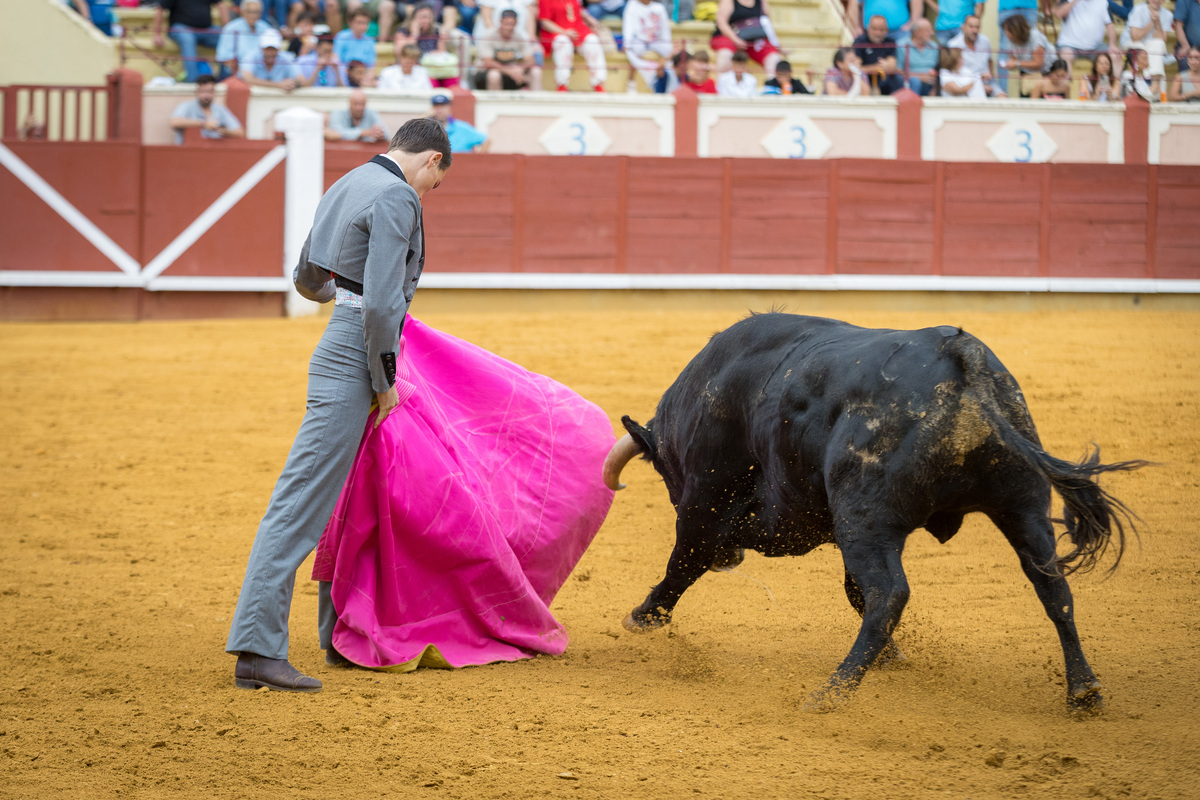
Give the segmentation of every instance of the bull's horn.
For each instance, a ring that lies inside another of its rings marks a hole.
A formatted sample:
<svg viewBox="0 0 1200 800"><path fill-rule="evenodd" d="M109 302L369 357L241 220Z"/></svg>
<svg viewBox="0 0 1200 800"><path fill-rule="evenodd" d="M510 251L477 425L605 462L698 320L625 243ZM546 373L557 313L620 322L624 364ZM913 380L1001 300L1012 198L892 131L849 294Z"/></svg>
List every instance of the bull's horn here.
<svg viewBox="0 0 1200 800"><path fill-rule="evenodd" d="M620 482L620 475L625 465L634 457L640 453L640 446L627 434L615 443L606 457L603 467L603 478L605 485L613 491L617 491L625 488L626 484Z"/></svg>

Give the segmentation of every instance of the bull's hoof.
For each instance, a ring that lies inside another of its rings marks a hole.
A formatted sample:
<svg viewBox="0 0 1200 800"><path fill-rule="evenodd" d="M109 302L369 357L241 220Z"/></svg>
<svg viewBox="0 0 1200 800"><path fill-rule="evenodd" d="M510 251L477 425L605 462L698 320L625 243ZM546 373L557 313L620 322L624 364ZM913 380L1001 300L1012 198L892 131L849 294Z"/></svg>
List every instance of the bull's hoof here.
<svg viewBox="0 0 1200 800"><path fill-rule="evenodd" d="M877 657L873 667L876 668L893 668L901 666L907 661L907 658L894 642L889 640L888 644L884 648Z"/></svg>
<svg viewBox="0 0 1200 800"><path fill-rule="evenodd" d="M732 571L745 560L745 552L743 548L730 548L718 552L712 564L709 569L714 572L727 572Z"/></svg>
<svg viewBox="0 0 1200 800"><path fill-rule="evenodd" d="M628 615L622 622L623 627L628 631L635 633L645 633L666 626L670 621L670 615L654 613L640 613L636 610Z"/></svg>
<svg viewBox="0 0 1200 800"><path fill-rule="evenodd" d="M1089 683L1076 687L1068 692L1067 705L1070 712L1083 715L1100 715L1103 711L1103 702L1102 687L1098 681L1093 680Z"/></svg>
<svg viewBox="0 0 1200 800"><path fill-rule="evenodd" d="M855 686L840 682L831 681L823 687L811 693L802 707L804 711L815 713L830 713L845 705L849 700L853 693Z"/></svg>

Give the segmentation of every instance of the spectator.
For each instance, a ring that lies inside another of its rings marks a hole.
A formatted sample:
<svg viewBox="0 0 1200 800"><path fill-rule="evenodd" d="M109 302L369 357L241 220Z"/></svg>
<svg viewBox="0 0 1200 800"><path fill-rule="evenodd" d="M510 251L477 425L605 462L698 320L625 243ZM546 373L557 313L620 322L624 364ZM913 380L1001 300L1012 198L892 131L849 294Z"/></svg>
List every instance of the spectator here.
<svg viewBox="0 0 1200 800"><path fill-rule="evenodd" d="M966 17L973 13L976 17L981 17L984 11L985 3L972 0L942 0L932 4L937 10L937 15L935 23L936 37L941 47L946 47L949 41L960 33Z"/></svg>
<svg viewBox="0 0 1200 800"><path fill-rule="evenodd" d="M336 142L341 141L382 142L388 140L389 135L378 113L367 107L367 98L362 89L356 89L350 93L348 108L335 110L330 112L324 136L327 141Z"/></svg>
<svg viewBox="0 0 1200 800"><path fill-rule="evenodd" d="M282 34L286 34L288 30L289 3L288 0L262 0L263 4L263 15L271 26ZM234 0L234 5L240 7L240 3Z"/></svg>
<svg viewBox="0 0 1200 800"><path fill-rule="evenodd" d="M862 20L871 20L876 15L884 16L888 27L888 36L901 43L910 36L913 20L924 19L924 0L864 0L860 8L859 0L847 0L846 12L848 21L855 38L863 34Z"/></svg>
<svg viewBox="0 0 1200 800"><path fill-rule="evenodd" d="M377 22L378 35L377 39L380 43L387 42L390 38L392 29L396 23L397 3L393 0L325 0L327 18L332 29L336 30L341 28L341 21L343 13L348 25L353 30L353 19L360 11L366 13L366 23L362 29L364 34L372 21ZM350 60L339 49L339 56L345 63ZM365 63L369 68L374 66L374 60Z"/></svg>
<svg viewBox="0 0 1200 800"><path fill-rule="evenodd" d="M299 67L306 81L314 87L323 88L345 87L349 86L345 68L339 62L333 48L332 36L320 36L315 50L296 59L296 66Z"/></svg>
<svg viewBox="0 0 1200 800"><path fill-rule="evenodd" d="M199 75L196 82L195 99L182 103L176 107L171 116L170 123L175 132L175 145L183 145L185 129L199 127L201 136L207 139L244 138L245 133L236 116L223 105L214 105L215 87L215 78L211 75Z"/></svg>
<svg viewBox="0 0 1200 800"><path fill-rule="evenodd" d="M1070 74L1068 66L1065 60L1059 59L1052 62L1049 72L1032 86L1030 94L1031 98L1052 99L1068 99L1070 94Z"/></svg>
<svg viewBox="0 0 1200 800"><path fill-rule="evenodd" d="M339 62L348 65L354 61L362 62L369 78L373 78L376 61L376 42L366 35L371 21L371 13L365 8L359 6L349 13L348 28L340 31L334 36L334 50Z"/></svg>
<svg viewBox="0 0 1200 800"><path fill-rule="evenodd" d="M457 25L457 29L463 32L466 36L471 36L479 11L477 0L456 0L455 4L458 20Z"/></svg>
<svg viewBox="0 0 1200 800"><path fill-rule="evenodd" d="M1167 55L1167 38L1172 29L1172 13L1162 6L1162 0L1147 0L1147 2L1134 6L1118 41L1119 47L1127 52L1136 43L1143 44L1150 55L1152 66L1156 66L1175 63L1176 59L1173 55Z"/></svg>
<svg viewBox="0 0 1200 800"><path fill-rule="evenodd" d="M1021 44L1027 43L1030 35L1028 32L1035 31L1039 34L1038 28L1038 0L999 0L997 22L999 29L999 45L998 58L1002 61L1012 61L1016 43L1012 41L1006 26L1009 20L1020 18L1025 24L1026 34ZM1002 87L1008 90L1008 70L1001 63L998 75ZM1047 58L1044 65L1039 64L1036 69L1036 74L1041 75L1044 66L1048 66L1053 59Z"/></svg>
<svg viewBox="0 0 1200 800"><path fill-rule="evenodd" d="M451 97L443 93L439 93L432 96L432 117L440 122L445 127L451 146L451 152L486 152L490 147L490 141L484 135L471 125L452 116L451 111Z"/></svg>
<svg viewBox="0 0 1200 800"><path fill-rule="evenodd" d="M445 31L436 22L436 12L433 6L427 3L421 3L412 9L411 17L406 27L399 28L393 39L394 46L397 51L408 45L416 45L422 53L446 52L446 40Z"/></svg>
<svg viewBox="0 0 1200 800"><path fill-rule="evenodd" d="M414 44L403 45L397 54L397 63L382 70L378 80L378 88L383 91L406 93L427 93L432 91L433 87L429 74L419 63L421 55L420 49Z"/></svg>
<svg viewBox="0 0 1200 800"><path fill-rule="evenodd" d="M1063 0L1054 10L1055 16L1064 21L1059 33L1057 44L1059 57L1065 62L1069 74L1077 53L1092 53L1100 50L1107 38L1110 54L1115 56L1121 54L1116 42L1116 35L1106 0Z"/></svg>
<svg viewBox="0 0 1200 800"><path fill-rule="evenodd" d="M553 57L555 69L555 81L558 92L567 91L576 49L581 52L589 69L591 85L594 91L603 92L607 76L606 57L599 37L594 30L599 23L582 9L579 0L539 0L538 20L542 30L541 41L544 52Z"/></svg>
<svg viewBox="0 0 1200 800"><path fill-rule="evenodd" d="M1164 96L1165 78L1161 65L1156 69L1152 68L1149 54L1144 45L1135 42L1126 59L1125 69L1122 74L1122 97L1136 95L1151 103L1159 102Z"/></svg>
<svg viewBox="0 0 1200 800"><path fill-rule="evenodd" d="M623 18L625 9L627 8L626 0L595 0L588 3L587 8L588 13L598 20L608 17Z"/></svg>
<svg viewBox="0 0 1200 800"><path fill-rule="evenodd" d="M687 65L684 79L682 85L687 87L699 94L717 94L715 82L710 75L710 60L707 51L700 51L690 56Z"/></svg>
<svg viewBox="0 0 1200 800"><path fill-rule="evenodd" d="M1190 64L1186 57L1187 53L1192 49L1200 48L1200 0L1176 0L1174 15L1174 24L1177 40L1176 56L1179 71L1190 71Z"/></svg>
<svg viewBox="0 0 1200 800"><path fill-rule="evenodd" d="M71 4L82 18L90 22L106 36L113 36L112 24L114 20L112 13L113 0L72 0Z"/></svg>
<svg viewBox="0 0 1200 800"><path fill-rule="evenodd" d="M774 77L765 81L763 94L781 95L810 94L808 89L800 80L792 78L792 68L789 62L781 60L777 63Z"/></svg>
<svg viewBox="0 0 1200 800"><path fill-rule="evenodd" d="M672 49L670 18L663 4L654 0L632 0L625 6L622 28L623 48L631 66L630 83L636 88L633 70L641 75L648 88L653 86L658 68L664 60L670 57Z"/></svg>
<svg viewBox="0 0 1200 800"><path fill-rule="evenodd" d="M670 94L679 88L686 74L687 61L689 57L684 40L679 40L674 44L671 59L659 65L653 86L654 92L660 94Z"/></svg>
<svg viewBox="0 0 1200 800"><path fill-rule="evenodd" d="M1034 83L1042 77L1056 57L1056 52L1043 33L1039 30L1030 28L1029 24L1021 14L1008 17L1003 24L1002 40L1008 43L1008 51L1000 54L999 65L1000 85L1007 89L1009 69L1019 70L1020 82L1018 93L1023 97L1027 97L1030 89Z"/></svg>
<svg viewBox="0 0 1200 800"><path fill-rule="evenodd" d="M859 58L863 74L868 76L873 86L877 88L880 94L889 95L904 87L905 83L897 68L897 44L888 34L888 22L881 14L870 18L866 31L855 39L852 46Z"/></svg>
<svg viewBox="0 0 1200 800"><path fill-rule="evenodd" d="M525 33L531 42L537 42L537 0L478 0L478 11L473 30L473 36L476 42L489 35L498 27L500 14L507 9L515 11L518 17L517 29Z"/></svg>
<svg viewBox="0 0 1200 800"><path fill-rule="evenodd" d="M314 52L317 48L318 38L315 32L315 26L318 18L308 12L303 12L298 17L296 23L292 28L293 35L288 44L287 51L297 59Z"/></svg>
<svg viewBox="0 0 1200 800"><path fill-rule="evenodd" d="M259 57L242 66L241 77L248 85L281 89L289 93L299 87L309 85L312 79L306 79L290 53L282 50L282 38L278 32L272 29L260 36L261 51Z"/></svg>
<svg viewBox="0 0 1200 800"><path fill-rule="evenodd" d="M941 92L942 96L972 100L986 100L987 96L980 75L965 66L962 51L956 48L943 48L940 63L941 67L940 74Z"/></svg>
<svg viewBox="0 0 1200 800"><path fill-rule="evenodd" d="M969 15L964 21L960 34L950 41L948 46L952 49L961 49L964 67L980 76L983 84L989 96L998 97L1005 96L1006 92L999 85L993 85L992 79L994 74L990 41L980 31L980 18L975 15Z"/></svg>
<svg viewBox="0 0 1200 800"><path fill-rule="evenodd" d="M241 16L233 20L222 28L215 58L232 73L237 73L244 67L257 59L261 50L260 39L263 34L274 29L262 17L262 3L258 0L244 0L241 7Z"/></svg>
<svg viewBox="0 0 1200 800"><path fill-rule="evenodd" d="M857 97L862 95L862 72L857 54L851 48L838 48L833 57L833 66L826 73L823 84L823 91L825 95L836 96Z"/></svg>
<svg viewBox="0 0 1200 800"><path fill-rule="evenodd" d="M1091 74L1083 79L1079 99L1084 100L1090 99L1103 102L1119 100L1121 95L1120 80L1116 73L1112 58L1106 53L1099 53L1094 58Z"/></svg>
<svg viewBox="0 0 1200 800"><path fill-rule="evenodd" d="M1168 93L1168 100L1172 102L1179 102L1200 103L1200 47L1192 47L1188 52L1186 59L1188 69L1177 74L1173 80Z"/></svg>
<svg viewBox="0 0 1200 800"><path fill-rule="evenodd" d="M717 55L717 70L719 75L730 69L733 52L746 51L749 58L761 65L767 74L774 74L776 65L781 57L771 24L768 0L754 0L750 6L744 5L738 0L718 0L716 27L711 39L710 45Z"/></svg>
<svg viewBox="0 0 1200 800"><path fill-rule="evenodd" d="M346 77L348 86L354 88L373 88L377 85L372 73L363 62L356 60L352 60L346 66Z"/></svg>
<svg viewBox="0 0 1200 800"><path fill-rule="evenodd" d="M491 33L498 27L500 14L507 9L515 11L518 17L517 29L525 33L531 42L537 42L537 0L478 0L478 11L473 30L473 37L477 42Z"/></svg>
<svg viewBox="0 0 1200 800"><path fill-rule="evenodd" d="M287 26L291 30L297 26L299 17L306 13L312 16L315 22L327 25L332 32L341 28L341 18L338 8L337 0L297 0L293 0L289 8Z"/></svg>
<svg viewBox="0 0 1200 800"><path fill-rule="evenodd" d="M722 96L741 98L751 98L759 95L759 88L757 80L747 72L749 58L744 51L738 51L732 54L730 71L720 74L717 79L717 93ZM776 67L776 75L779 76L779 71L786 62L781 61Z"/></svg>
<svg viewBox="0 0 1200 800"><path fill-rule="evenodd" d="M223 19L226 12L224 4L217 0L159 0L155 13L153 41L156 48L161 49L165 43L162 32L164 16L167 20L169 37L178 45L185 70L185 80L193 84L201 74L211 74L211 69L197 57L197 46L216 48L220 38L219 33L212 30L212 7L217 4Z"/></svg>
<svg viewBox="0 0 1200 800"><path fill-rule="evenodd" d="M921 18L914 21L911 31L911 39L906 43L900 44L903 68L910 89L921 96L927 96L933 91L938 73L940 50L934 37L932 24L926 19Z"/></svg>
<svg viewBox="0 0 1200 800"><path fill-rule="evenodd" d="M518 16L512 9L505 9L500 16L500 25L493 35L477 43L476 50L484 69L475 75L474 84L476 89L486 89L492 91L540 88L541 72L535 61L532 42L527 39L523 31L517 30Z"/></svg>

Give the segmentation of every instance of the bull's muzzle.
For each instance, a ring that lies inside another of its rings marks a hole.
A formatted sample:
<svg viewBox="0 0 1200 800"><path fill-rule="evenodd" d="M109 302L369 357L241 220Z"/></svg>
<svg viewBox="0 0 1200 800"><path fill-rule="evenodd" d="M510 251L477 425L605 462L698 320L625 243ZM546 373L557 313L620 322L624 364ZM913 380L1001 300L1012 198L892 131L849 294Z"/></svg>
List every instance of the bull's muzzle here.
<svg viewBox="0 0 1200 800"><path fill-rule="evenodd" d="M613 445L604 462L603 469L603 478L605 485L613 491L617 491L625 488L626 484L620 482L621 473L626 464L634 457L640 453L640 447L627 433Z"/></svg>

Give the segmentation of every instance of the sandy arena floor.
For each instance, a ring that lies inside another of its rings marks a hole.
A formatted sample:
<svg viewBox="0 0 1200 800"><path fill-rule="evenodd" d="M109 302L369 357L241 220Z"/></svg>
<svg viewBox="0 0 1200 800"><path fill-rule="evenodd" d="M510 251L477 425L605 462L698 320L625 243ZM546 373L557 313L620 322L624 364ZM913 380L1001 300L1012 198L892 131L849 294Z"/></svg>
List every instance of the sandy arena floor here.
<svg viewBox="0 0 1200 800"><path fill-rule="evenodd" d="M573 636L566 656L461 670L396 675L326 669L315 638L316 591L303 566L292 616L293 663L326 682L324 693L308 696L235 690L224 642L255 528L302 414L307 360L324 320L0 326L0 541L10 572L0 578L0 621L10 634L0 674L0 797L249 797L900 798L1179 798L1200 796L1200 704L1194 684L1200 640L1200 502L1200 314L1164 312L854 313L844 315L858 324L892 327L961 324L987 342L1020 380L1048 450L1075 459L1095 440L1108 460L1145 457L1162 465L1105 482L1145 520L1141 539L1115 576L1088 575L1072 580L1085 650L1106 688L1109 708L1101 718L1075 720L1065 713L1061 649L1011 550L986 520L974 519L946 547L917 531L905 556L913 594L897 638L909 661L897 669L869 674L854 700L835 714L806 713L799 707L848 651L859 622L843 597L840 559L828 546L802 559L749 558L736 574L708 574L684 596L670 629L640 637L624 632L619 622L661 576L673 539L673 512L657 475L636 461L603 529L553 606ZM710 334L740 318L740 312L429 314L425 320L565 382L618 417L649 418L659 395Z"/></svg>

